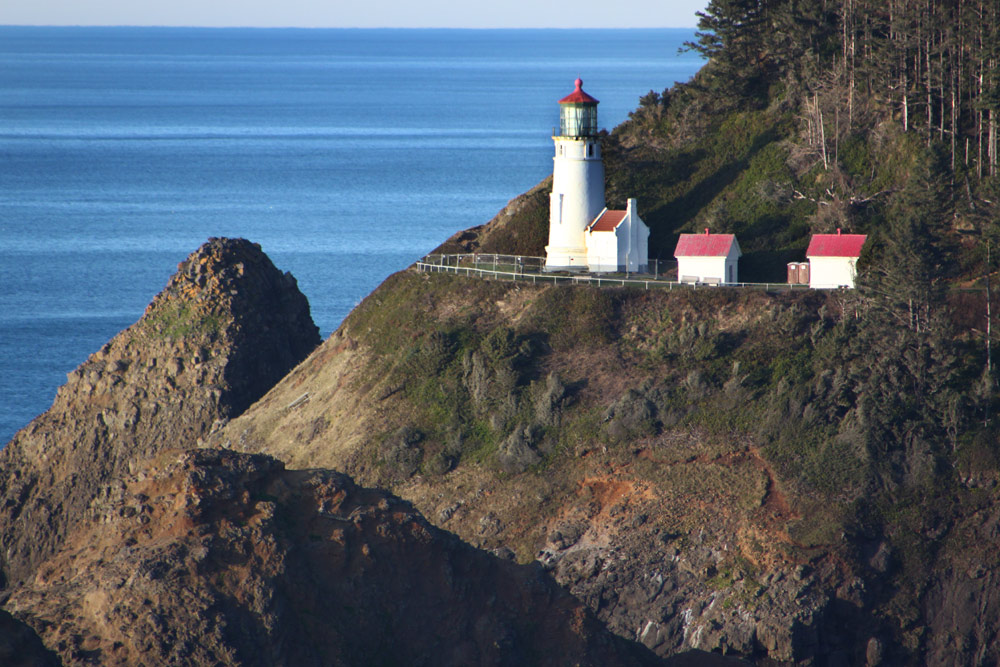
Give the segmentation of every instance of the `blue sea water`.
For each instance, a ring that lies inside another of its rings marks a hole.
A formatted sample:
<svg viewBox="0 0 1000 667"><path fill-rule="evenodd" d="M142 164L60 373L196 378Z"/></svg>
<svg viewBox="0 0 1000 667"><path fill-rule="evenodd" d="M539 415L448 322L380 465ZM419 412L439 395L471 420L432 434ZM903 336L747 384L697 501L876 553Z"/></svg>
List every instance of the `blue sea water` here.
<svg viewBox="0 0 1000 667"><path fill-rule="evenodd" d="M259 242L278 267L295 274L325 338L352 308L390 273L404 268L458 230L486 222L511 198L535 185L551 171L551 129L558 121L557 99L572 91L574 78L582 75L586 90L600 100L600 123L609 129L624 120L641 95L689 79L702 63L696 55L678 53L690 30L352 30L0 27L0 445L48 406L67 373L118 332L133 323L183 259L210 236L240 236Z"/></svg>

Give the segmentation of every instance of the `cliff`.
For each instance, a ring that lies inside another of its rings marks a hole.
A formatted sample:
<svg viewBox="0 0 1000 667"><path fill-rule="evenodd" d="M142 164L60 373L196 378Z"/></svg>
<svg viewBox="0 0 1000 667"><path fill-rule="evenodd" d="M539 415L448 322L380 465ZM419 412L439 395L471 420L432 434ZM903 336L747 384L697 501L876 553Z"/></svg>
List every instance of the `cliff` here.
<svg viewBox="0 0 1000 667"><path fill-rule="evenodd" d="M214 450L160 453L134 474L103 492L60 553L40 566L35 577L13 593L5 606L36 629L67 665L202 664L278 665L659 665L653 655L610 635L582 604L533 567L516 565L472 548L426 522L410 505L383 492L359 488L344 474L326 471L288 471L275 459Z"/></svg>
<svg viewBox="0 0 1000 667"><path fill-rule="evenodd" d="M7 581L0 618L0 662L13 665L102 664L580 664L662 664L649 650L612 635L579 601L555 583L539 565L523 566L474 548L429 524L408 504L383 492L360 488L342 473L321 470L289 471L276 459L203 449L177 449L202 444L282 377L316 346L319 336L293 278L276 270L257 245L241 240L213 239L186 259L140 320L71 373L50 410L21 430L0 456L4 564ZM693 653L677 664L720 664L715 657ZM310 403L306 393L293 400L294 407Z"/></svg>
<svg viewBox="0 0 1000 667"><path fill-rule="evenodd" d="M278 271L257 245L244 240L212 239L178 266L178 271L136 324L121 333L69 374L67 383L60 388L50 409L16 434L0 454L0 510L2 569L9 586L27 578L40 561L54 554L102 486L116 479L138 462L165 448L195 446L203 436L243 411L306 356L319 342L318 330L310 318L308 304L291 275Z"/></svg>
<svg viewBox="0 0 1000 667"><path fill-rule="evenodd" d="M303 364L240 417L209 438L213 445L272 455L297 468L330 467L394 490L435 523L476 546L508 553L524 564L537 560L617 634L646 645L663 657L695 649L784 663L863 664L943 662L992 656L993 615L961 613L958 600L970 597L992 609L991 565L973 565L996 539L989 521L995 502L996 464L985 441L975 445L978 455L949 439L949 409L963 393L961 378L974 376L977 358L952 356L956 342L888 331L865 302L852 293L818 292L776 294L743 290L654 291L523 285L403 271L387 280ZM913 403L913 391L933 398Z"/></svg>
<svg viewBox="0 0 1000 667"><path fill-rule="evenodd" d="M799 330L822 322L815 311L838 308L836 295L776 296L750 292L653 293L566 287L531 287L404 272L389 279L296 372L211 439L214 444L273 455L300 469L321 466L347 471L365 483L389 486L437 523L475 545L508 551L524 563L537 560L616 632L666 656L695 648L799 662L835 650L853 656L851 646L869 637L833 640L824 628L846 623L851 632L866 632L838 614L831 581L844 581L831 549L803 545L797 535L835 523L797 494L761 453L762 443L741 433L703 423L712 409L739 411L758 391L747 379L759 370L734 359L762 359L773 353L782 329Z"/></svg>

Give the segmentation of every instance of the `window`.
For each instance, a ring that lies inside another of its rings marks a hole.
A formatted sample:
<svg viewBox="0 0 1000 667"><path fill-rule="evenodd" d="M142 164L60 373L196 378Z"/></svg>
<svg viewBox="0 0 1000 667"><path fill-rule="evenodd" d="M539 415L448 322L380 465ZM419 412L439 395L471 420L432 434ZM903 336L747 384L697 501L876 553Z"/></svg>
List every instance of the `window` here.
<svg viewBox="0 0 1000 667"><path fill-rule="evenodd" d="M588 157L593 157L594 153L594 145L592 144L588 144L587 149L587 153Z"/></svg>

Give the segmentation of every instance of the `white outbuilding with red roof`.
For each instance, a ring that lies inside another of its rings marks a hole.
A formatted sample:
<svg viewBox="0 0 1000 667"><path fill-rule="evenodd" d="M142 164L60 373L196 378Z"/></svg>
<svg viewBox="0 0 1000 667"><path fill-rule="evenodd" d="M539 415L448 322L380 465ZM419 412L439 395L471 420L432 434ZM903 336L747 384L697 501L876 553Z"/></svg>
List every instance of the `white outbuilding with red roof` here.
<svg viewBox="0 0 1000 667"><path fill-rule="evenodd" d="M820 289L855 288L856 263L867 237L860 234L843 234L839 228L836 234L816 234L812 236L806 255L810 265L810 287Z"/></svg>
<svg viewBox="0 0 1000 667"><path fill-rule="evenodd" d="M678 278L679 282L719 284L734 284L738 282L738 260L742 253L734 234L711 234L707 228L703 234L681 234L674 255L678 262Z"/></svg>
<svg viewBox="0 0 1000 667"><path fill-rule="evenodd" d="M636 199L628 199L626 210L610 210L605 208L586 229L587 264L591 272L644 272L648 270L648 243L649 229L638 216Z"/></svg>

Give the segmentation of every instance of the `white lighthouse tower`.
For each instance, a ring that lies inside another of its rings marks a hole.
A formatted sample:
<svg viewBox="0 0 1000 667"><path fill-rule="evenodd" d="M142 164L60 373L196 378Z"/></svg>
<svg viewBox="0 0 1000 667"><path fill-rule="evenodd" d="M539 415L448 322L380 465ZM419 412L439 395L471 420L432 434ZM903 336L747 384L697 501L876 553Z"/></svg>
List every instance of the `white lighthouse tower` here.
<svg viewBox="0 0 1000 667"><path fill-rule="evenodd" d="M582 80L577 78L574 92L560 100L560 132L553 137L555 148L553 176L553 189L550 201L549 243L546 247L546 270L586 270L588 266L586 229L605 208L604 171L597 134L597 100L582 90Z"/></svg>

